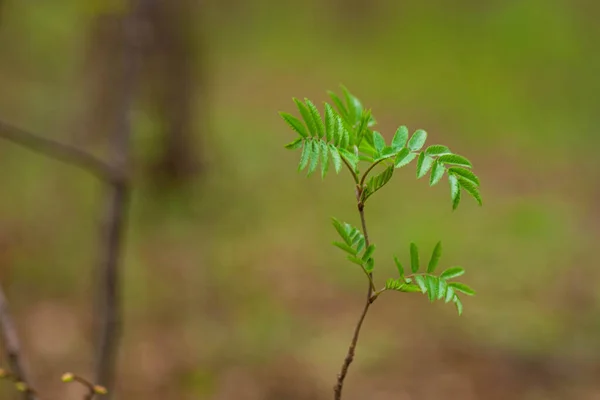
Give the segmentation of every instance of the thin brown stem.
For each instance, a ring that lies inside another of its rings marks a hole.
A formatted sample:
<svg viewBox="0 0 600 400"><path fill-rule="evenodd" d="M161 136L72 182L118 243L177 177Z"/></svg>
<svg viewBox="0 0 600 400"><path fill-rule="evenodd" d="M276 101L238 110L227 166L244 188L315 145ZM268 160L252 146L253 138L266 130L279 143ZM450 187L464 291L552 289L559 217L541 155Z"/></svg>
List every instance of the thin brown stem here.
<svg viewBox="0 0 600 400"><path fill-rule="evenodd" d="M350 172L356 184L360 183L357 175L354 171L351 166L343 156L341 158L344 163Z"/></svg>
<svg viewBox="0 0 600 400"><path fill-rule="evenodd" d="M41 153L57 160L80 168L88 172L97 177L101 180L110 182L118 175L118 171L114 170L111 166L87 152L69 144L65 144L33 134L22 129L0 120L0 138L4 139L38 153Z"/></svg>
<svg viewBox="0 0 600 400"><path fill-rule="evenodd" d="M25 385L25 389L22 396L26 400L38 400L35 391L31 388L31 384L27 376L21 355L20 344L14 322L9 312L6 297L0 286L0 328L8 357L8 361L11 369L11 374L16 383L21 383Z"/></svg>
<svg viewBox="0 0 600 400"><path fill-rule="evenodd" d="M368 273L369 282L365 304L358 322L354 330L354 333L347 353L342 365L341 370L337 377L337 381L334 387L334 400L341 400L344 381L350 365L353 361L361 329L367 313L372 303L376 300L377 296L372 296L375 290L372 273ZM365 240L365 246L368 247L370 245L364 210L364 205L360 200L362 193L362 186L358 188L356 195L363 233Z"/></svg>
<svg viewBox="0 0 600 400"><path fill-rule="evenodd" d="M113 182L107 201L107 207L103 229L103 256L99 265L99 285L97 311L99 326L98 332L95 381L108 389L108 399L112 394L112 388L114 379L117 354L121 331L121 303L120 299L121 285L119 264L123 250L130 193L130 183L126 176L122 175L120 180ZM130 152L132 131L131 112L136 91L140 57L142 28L140 17L144 1L132 1L135 5L129 15L123 17L121 26L123 37L122 58L122 80L119 85L114 85L121 88L118 121L112 145L113 163L125 172L130 163Z"/></svg>

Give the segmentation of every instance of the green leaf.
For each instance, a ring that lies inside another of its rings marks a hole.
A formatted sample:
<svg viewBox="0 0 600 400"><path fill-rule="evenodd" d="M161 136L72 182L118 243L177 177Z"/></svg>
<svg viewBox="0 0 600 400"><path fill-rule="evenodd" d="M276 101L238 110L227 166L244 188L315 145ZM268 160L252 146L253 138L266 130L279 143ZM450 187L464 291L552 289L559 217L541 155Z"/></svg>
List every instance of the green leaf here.
<svg viewBox="0 0 600 400"><path fill-rule="evenodd" d="M350 255L349 256L348 254L347 259L356 264L362 267L363 267L363 263L361 259L357 257Z"/></svg>
<svg viewBox="0 0 600 400"><path fill-rule="evenodd" d="M367 262L371 257L373 254L375 250L375 246L374 244L370 244L365 251L362 257L363 261Z"/></svg>
<svg viewBox="0 0 600 400"><path fill-rule="evenodd" d="M433 186L440 182L445 172L445 168L440 162L436 160L433 165L432 170L430 176L430 186Z"/></svg>
<svg viewBox="0 0 600 400"><path fill-rule="evenodd" d="M475 295L475 291L471 288L465 284L457 282L450 282L449 285L450 286L456 291L458 291L471 296Z"/></svg>
<svg viewBox="0 0 600 400"><path fill-rule="evenodd" d="M408 139L409 133L408 128L405 126L400 126L397 130L392 140L392 146L391 146L394 150L398 150L406 145Z"/></svg>
<svg viewBox="0 0 600 400"><path fill-rule="evenodd" d="M334 103L340 114L344 119L348 119L348 111L347 109L341 100L334 92L328 90L328 94Z"/></svg>
<svg viewBox="0 0 600 400"><path fill-rule="evenodd" d="M411 242L410 246L411 264L411 269L413 273L416 273L419 269L419 257L418 248L416 244Z"/></svg>
<svg viewBox="0 0 600 400"><path fill-rule="evenodd" d="M320 147L317 141L315 140L314 140L310 142L311 146L309 160L308 172L307 175L309 176L315 171L318 164L320 152Z"/></svg>
<svg viewBox="0 0 600 400"><path fill-rule="evenodd" d="M356 171L357 165L359 161L358 157L354 154L345 149L339 149L339 152L342 157L349 163L354 171Z"/></svg>
<svg viewBox="0 0 600 400"><path fill-rule="evenodd" d="M358 127L356 130L356 136L357 138L356 143L359 144L362 142L363 137L364 137L366 132L370 132L368 129L368 125L369 121L371 118L371 110L363 110L359 123ZM369 138L366 139L369 140Z"/></svg>
<svg viewBox="0 0 600 400"><path fill-rule="evenodd" d="M455 154L443 154L445 155L441 155L438 159L439 161L445 164L451 164L458 165L471 168L473 166L472 165L469 160L462 156Z"/></svg>
<svg viewBox="0 0 600 400"><path fill-rule="evenodd" d="M361 102L353 95L349 91L346 87L342 85L341 87L344 93L348 110L348 120L353 124L359 121L360 117L361 117L363 108Z"/></svg>
<svg viewBox="0 0 600 400"><path fill-rule="evenodd" d="M417 161L417 179L419 179L425 175L427 174L433 163L434 159L430 156L426 156L424 152L421 152Z"/></svg>
<svg viewBox="0 0 600 400"><path fill-rule="evenodd" d="M293 100L296 104L299 110L301 115L305 122L308 128L309 132L311 136L316 136L317 132L316 123L313 118L311 113L305 104L301 101L294 97Z"/></svg>
<svg viewBox="0 0 600 400"><path fill-rule="evenodd" d="M305 141L303 145L303 149L301 155L299 164L298 168L298 172L302 170L307 166L311 152L311 147L312 141Z"/></svg>
<svg viewBox="0 0 600 400"><path fill-rule="evenodd" d="M442 279L438 279L438 285L437 296L437 300L440 300L445 297L448 286L446 281Z"/></svg>
<svg viewBox="0 0 600 400"><path fill-rule="evenodd" d="M459 183L465 190L467 192L476 199L476 200L481 207L482 204L482 199L478 189L476 185L471 181L461 176L456 176L457 179Z"/></svg>
<svg viewBox="0 0 600 400"><path fill-rule="evenodd" d="M406 284L402 284L397 290L401 292L422 292L422 289L417 285L410 284L404 283Z"/></svg>
<svg viewBox="0 0 600 400"><path fill-rule="evenodd" d="M401 283L399 281L392 278L387 278L385 286L386 290L396 290L400 287Z"/></svg>
<svg viewBox="0 0 600 400"><path fill-rule="evenodd" d="M334 217L331 217L332 223L334 226L339 235L347 244L351 246L352 242L348 233L343 223Z"/></svg>
<svg viewBox="0 0 600 400"><path fill-rule="evenodd" d="M442 245L441 241L438 241L438 242L434 248L430 260L428 264L427 271L429 273L433 273L438 264L441 257L442 251Z"/></svg>
<svg viewBox="0 0 600 400"><path fill-rule="evenodd" d="M373 258L369 258L366 262L364 267L366 272L371 273L374 269L374 260Z"/></svg>
<svg viewBox="0 0 600 400"><path fill-rule="evenodd" d="M333 141L336 135L337 126L337 122L335 116L335 112L329 104L325 102L325 126L327 143Z"/></svg>
<svg viewBox="0 0 600 400"><path fill-rule="evenodd" d="M305 128L303 124L299 119L288 113L284 112L279 112L279 114L293 130L302 136L302 137L306 138L308 137L308 133Z"/></svg>
<svg viewBox="0 0 600 400"><path fill-rule="evenodd" d="M338 241L334 242L333 241L333 245L352 255L356 256L357 255L357 251L353 248L347 244L346 243L336 242Z"/></svg>
<svg viewBox="0 0 600 400"><path fill-rule="evenodd" d="M373 177L371 177L367 183L367 188L363 191L362 200L364 202L373 194L387 184L393 176L394 168L393 166L389 166L389 167L379 174Z"/></svg>
<svg viewBox="0 0 600 400"><path fill-rule="evenodd" d="M420 129L416 131L415 131L408 143L408 148L413 151L417 151L421 149L425 143L427 136L427 132L421 129Z"/></svg>
<svg viewBox="0 0 600 400"><path fill-rule="evenodd" d="M305 98L305 102L312 116L315 123L317 134L318 137L321 138L325 135L325 128L319 112L317 108L309 99Z"/></svg>
<svg viewBox="0 0 600 400"><path fill-rule="evenodd" d="M338 122L339 142L339 147L344 149L348 147L351 141L350 138L350 134L348 130L346 128L341 118L337 117Z"/></svg>
<svg viewBox="0 0 600 400"><path fill-rule="evenodd" d="M450 184L451 193L452 205L453 210L455 210L458 206L460 202L460 185L455 175L448 175L448 180Z"/></svg>
<svg viewBox="0 0 600 400"><path fill-rule="evenodd" d="M329 149L327 143L323 141L319 141L321 157L321 174L322 178L325 178L329 168Z"/></svg>
<svg viewBox="0 0 600 400"><path fill-rule="evenodd" d="M448 172L461 177L465 179L470 180L474 185L479 186L480 184L479 178L470 170L464 168L458 167L449 167Z"/></svg>
<svg viewBox="0 0 600 400"><path fill-rule="evenodd" d="M416 277L415 275L415 280L420 288L422 293L426 293L427 291L427 287L425 282L425 278L421 275L417 275Z"/></svg>
<svg viewBox="0 0 600 400"><path fill-rule="evenodd" d="M462 315L463 310L463 306L461 301L460 301L459 297L455 295L454 299L454 303L455 303L457 311L460 317L461 314Z"/></svg>
<svg viewBox="0 0 600 400"><path fill-rule="evenodd" d="M455 296L455 293L452 287L450 286L448 286L446 290L445 301L445 303L449 303Z"/></svg>
<svg viewBox="0 0 600 400"><path fill-rule="evenodd" d="M446 280L461 276L465 273L464 269L460 267L453 267L446 269L439 277Z"/></svg>
<svg viewBox="0 0 600 400"><path fill-rule="evenodd" d="M394 255L394 260L399 273L400 278L403 278L405 274L404 269L398 258L395 256Z"/></svg>
<svg viewBox="0 0 600 400"><path fill-rule="evenodd" d="M400 168L409 164L417 155L416 153L409 152L411 151L406 148L404 148L397 154L396 158L394 162L395 168Z"/></svg>
<svg viewBox="0 0 600 400"><path fill-rule="evenodd" d="M342 160L340 155L337 149L334 145L330 144L328 146L331 154L333 163L336 173L340 173L342 166Z"/></svg>
<svg viewBox="0 0 600 400"><path fill-rule="evenodd" d="M425 154L431 156L436 156L446 154L451 154L450 150L447 146L441 145L431 145L426 149Z"/></svg>
<svg viewBox="0 0 600 400"><path fill-rule="evenodd" d="M303 142L302 138L297 138L297 139L285 145L285 148L290 150L294 150L301 147Z"/></svg>
<svg viewBox="0 0 600 400"><path fill-rule="evenodd" d="M426 275L428 276L425 276L425 280L427 289L428 297L430 301L434 301L437 297L438 284L438 280L434 277L430 275Z"/></svg>
<svg viewBox="0 0 600 400"><path fill-rule="evenodd" d="M373 139L375 147L375 151L376 150L378 155L380 155L385 147L386 145L384 137L378 132L376 131L374 132L373 133Z"/></svg>

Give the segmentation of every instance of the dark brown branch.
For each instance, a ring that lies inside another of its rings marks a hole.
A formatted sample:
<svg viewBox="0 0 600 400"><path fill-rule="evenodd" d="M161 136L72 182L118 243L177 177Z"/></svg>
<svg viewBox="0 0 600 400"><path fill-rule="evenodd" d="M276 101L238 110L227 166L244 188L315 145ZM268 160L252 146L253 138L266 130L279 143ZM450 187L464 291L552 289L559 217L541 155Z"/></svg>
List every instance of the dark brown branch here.
<svg viewBox="0 0 600 400"><path fill-rule="evenodd" d="M360 333L364 320L371 305L376 298L373 294L373 274L369 272L369 281L366 300L362 313L356 326L354 332L347 354L342 365L341 370L337 377L337 381L334 387L334 400L341 400L344 381L350 365L353 361L355 355L355 351L358 341ZM360 200L362 193L362 187L359 187L356 194L363 233L365 240L365 246L368 248L370 244L369 239L364 211L364 205Z"/></svg>
<svg viewBox="0 0 600 400"><path fill-rule="evenodd" d="M117 171L110 167L108 164L85 151L71 145L65 144L49 139L41 137L14 126L6 122L0 121L0 137L28 149L42 154L68 164L76 166L94 175L104 181L112 181L119 175Z"/></svg>
<svg viewBox="0 0 600 400"><path fill-rule="evenodd" d="M15 325L9 312L6 298L1 286L0 289L0 328L7 353L11 372L17 382L21 382L26 385L26 389L23 394L25 400L37 400L35 393L31 388L31 384L26 373L20 350L20 345Z"/></svg>
<svg viewBox="0 0 600 400"><path fill-rule="evenodd" d="M130 184L126 174L119 180L113 182L107 202L107 208L103 226L104 241L103 258L99 265L99 285L97 315L100 325L96 352L96 382L108 388L108 398L112 397L117 354L121 331L121 315L119 262L123 251L123 237L125 232L130 193ZM121 59L122 65L122 73L120 85L114 85L121 88L119 99L121 103L117 109L119 113L112 143L112 153L113 161L119 170L127 170L130 163L130 150L132 129L130 117L136 90L136 84L139 65L141 28L139 20L139 4L136 4L131 13L123 18L121 27L124 39Z"/></svg>

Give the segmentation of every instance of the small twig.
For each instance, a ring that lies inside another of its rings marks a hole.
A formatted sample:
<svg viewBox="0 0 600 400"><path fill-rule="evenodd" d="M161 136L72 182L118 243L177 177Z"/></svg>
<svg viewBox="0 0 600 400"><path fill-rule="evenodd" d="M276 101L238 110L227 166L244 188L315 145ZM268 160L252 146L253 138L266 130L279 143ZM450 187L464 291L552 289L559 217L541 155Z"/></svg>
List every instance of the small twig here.
<svg viewBox="0 0 600 400"><path fill-rule="evenodd" d="M120 174L103 161L87 152L71 145L61 143L50 139L44 138L2 121L0 121L0 137L28 149L55 159L62 162L78 167L92 174L101 180L111 182Z"/></svg>
<svg viewBox="0 0 600 400"><path fill-rule="evenodd" d="M92 400L96 394L106 395L108 393L106 388L100 385L96 385L84 378L78 375L71 373L65 373L62 377L62 381L66 383L74 382L78 382L84 386L88 389L88 393L85 395L84 400Z"/></svg>
<svg viewBox="0 0 600 400"><path fill-rule="evenodd" d="M363 187L365 181L370 171L376 166L380 163L386 159L382 159L377 161L371 165L369 167L365 172L362 177L360 181L360 187Z"/></svg>
<svg viewBox="0 0 600 400"><path fill-rule="evenodd" d="M123 179L113 182L107 203L107 211L104 222L104 248L103 258L99 265L99 282L97 314L100 325L96 358L96 381L110 390L113 385L117 353L121 330L121 315L119 262L123 248L123 241L130 195L130 182L124 174ZM137 80L141 42L140 12L143 1L132 1L136 3L129 15L123 17L122 26L124 34L124 43L122 57L123 80L120 85L121 91L118 122L112 145L113 162L122 170L126 170L129 165L132 130L131 111L137 86ZM110 399L112 391L106 396Z"/></svg>
<svg viewBox="0 0 600 400"><path fill-rule="evenodd" d="M19 389L23 391L24 400L37 400L37 396L32 388L29 380L25 371L24 363L21 357L20 350L20 345L15 325L9 312L6 297L0 286L0 328L8 356L8 360L11 370L9 375L16 384L20 386Z"/></svg>
<svg viewBox="0 0 600 400"><path fill-rule="evenodd" d="M377 296L372 296L375 290L372 273L368 273L369 282L366 300L362 313L356 326L354 332L347 354L342 365L341 370L337 377L337 382L334 388L334 400L340 400L342 397L342 392L344 381L348 371L349 367L353 360L355 355L355 351L358 341L363 322L369 309L371 304L376 300ZM362 184L358 189L356 195L363 233L366 247L370 246L364 211L364 205L360 200L362 192Z"/></svg>

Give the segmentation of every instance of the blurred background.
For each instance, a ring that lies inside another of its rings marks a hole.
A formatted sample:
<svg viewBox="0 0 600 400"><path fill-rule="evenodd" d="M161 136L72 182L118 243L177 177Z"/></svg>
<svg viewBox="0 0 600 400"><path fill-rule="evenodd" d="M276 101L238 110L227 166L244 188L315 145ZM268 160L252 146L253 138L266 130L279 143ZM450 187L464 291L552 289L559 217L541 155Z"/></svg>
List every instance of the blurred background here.
<svg viewBox="0 0 600 400"><path fill-rule="evenodd" d="M600 272L597 259L600 230L600 175L597 94L600 89L600 3L583 0L428 0L309 0L293 3L273 0L146 0L140 12L145 38L132 106L134 181L122 261L124 324L118 363L118 399L328 400L365 297L364 275L329 243L336 238L329 216L358 224L352 182L346 174L307 178L295 171L300 154L282 149L295 136L276 112L297 113L291 97L307 97L319 104L343 83L372 110L380 130L389 141L399 124L427 130L430 144L441 143L470 158L482 182L483 208L467 196L453 213L446 182L433 188L414 177L414 164L398 173L366 209L371 238L378 245L377 283L394 274L393 253L407 261L410 240L428 254L439 239L445 243L441 266L461 265L468 271L463 280L478 291L476 298L465 297L463 317L443 302L431 304L419 294L387 295L370 310L345 387L345 399L600 399ZM34 382L45 398L81 398L77 388L59 383L65 370L93 377L93 306L102 214L108 187L86 173L2 140L0 144L0 278L14 315ZM123 97L121 23L128 8L122 1L53 0L47 2L0 0L0 119L48 138L74 144L107 159ZM0 386L0 398L14 398L14 388L6 382Z"/></svg>

